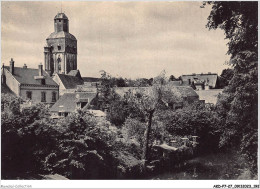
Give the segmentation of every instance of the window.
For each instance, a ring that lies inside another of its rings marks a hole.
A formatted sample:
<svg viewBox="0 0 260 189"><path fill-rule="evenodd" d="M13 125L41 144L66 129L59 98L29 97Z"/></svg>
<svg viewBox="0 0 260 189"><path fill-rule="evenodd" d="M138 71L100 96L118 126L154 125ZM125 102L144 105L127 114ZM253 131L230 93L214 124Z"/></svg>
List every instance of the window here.
<svg viewBox="0 0 260 189"><path fill-rule="evenodd" d="M58 70L61 71L61 58L59 56L57 60L58 64Z"/></svg>
<svg viewBox="0 0 260 189"><path fill-rule="evenodd" d="M61 46L58 46L58 50L61 50Z"/></svg>
<svg viewBox="0 0 260 189"><path fill-rule="evenodd" d="M56 102L56 92L52 92L52 102Z"/></svg>
<svg viewBox="0 0 260 189"><path fill-rule="evenodd" d="M60 18L59 21L60 22L61 22Z"/></svg>
<svg viewBox="0 0 260 189"><path fill-rule="evenodd" d="M41 102L46 102L46 92L41 92Z"/></svg>
<svg viewBox="0 0 260 189"><path fill-rule="evenodd" d="M45 79L41 79L41 85L45 85L46 83L45 84Z"/></svg>
<svg viewBox="0 0 260 189"><path fill-rule="evenodd" d="M26 95L27 99L30 99L31 101L32 97L32 92L30 91L26 91Z"/></svg>

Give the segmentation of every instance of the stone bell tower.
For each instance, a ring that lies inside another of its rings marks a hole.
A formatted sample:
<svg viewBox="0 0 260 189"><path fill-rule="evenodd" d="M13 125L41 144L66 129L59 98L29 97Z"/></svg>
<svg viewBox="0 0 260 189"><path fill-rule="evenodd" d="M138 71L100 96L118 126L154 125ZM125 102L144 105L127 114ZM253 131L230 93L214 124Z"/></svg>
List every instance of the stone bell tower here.
<svg viewBox="0 0 260 189"><path fill-rule="evenodd" d="M77 40L73 35L69 33L69 21L67 16L63 13L59 13L55 16L54 21L54 32L50 34L48 38L46 40L46 45L44 48L44 61L45 71L46 71L51 75L55 74L56 73L63 74L67 74L72 70L77 70Z"/></svg>

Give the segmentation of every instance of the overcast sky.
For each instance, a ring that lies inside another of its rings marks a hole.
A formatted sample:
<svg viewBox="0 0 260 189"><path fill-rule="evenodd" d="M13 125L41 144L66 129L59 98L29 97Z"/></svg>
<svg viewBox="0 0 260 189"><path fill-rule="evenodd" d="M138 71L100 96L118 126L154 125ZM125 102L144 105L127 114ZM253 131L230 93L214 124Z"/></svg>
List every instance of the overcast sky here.
<svg viewBox="0 0 260 189"><path fill-rule="evenodd" d="M224 63L230 58L226 55L227 49L227 40L224 40L224 34L222 30L210 31L205 27L207 22L207 18L210 12L210 7L200 8L201 2L62 2L62 8L69 19L70 32L78 39L78 68L81 72L81 76L89 76L100 77L100 70L104 70L114 76L120 76L130 78L146 77L147 78L156 77L163 69L169 75L179 76L183 74L214 72L220 74L223 69L227 67ZM11 57L14 58L16 66L21 66L25 63L32 68L36 68L39 63L44 61L43 48L46 43L46 39L50 33L54 32L54 27L53 20L56 14L60 12L61 2L2 2L1 11L2 47L1 62L8 65Z"/></svg>

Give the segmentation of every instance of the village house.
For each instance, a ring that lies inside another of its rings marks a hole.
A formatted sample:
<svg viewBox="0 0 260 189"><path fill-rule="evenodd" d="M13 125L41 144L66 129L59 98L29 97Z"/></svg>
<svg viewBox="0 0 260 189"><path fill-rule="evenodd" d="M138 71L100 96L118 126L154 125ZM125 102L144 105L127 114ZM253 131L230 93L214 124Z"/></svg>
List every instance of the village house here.
<svg viewBox="0 0 260 189"><path fill-rule="evenodd" d="M84 85L90 87L99 87L101 84L101 78L89 77L82 77L82 78L84 81Z"/></svg>
<svg viewBox="0 0 260 189"><path fill-rule="evenodd" d="M55 82L59 85L60 93L59 95L61 96L65 93L72 93L76 91L78 85L83 85L84 83L84 82L81 77L79 72L79 75L74 75L71 73L76 73L71 71L70 73L66 75L67 74L61 74L55 73L53 77L52 77ZM77 70L72 70L75 71Z"/></svg>
<svg viewBox="0 0 260 189"><path fill-rule="evenodd" d="M194 73L190 75L183 75L180 77L182 82L188 82L189 86L190 85L194 84L195 88L195 90L204 90L215 89L219 87L219 82L218 75L215 73L208 72L207 74L202 74L204 73L198 74L196 74Z"/></svg>
<svg viewBox="0 0 260 189"><path fill-rule="evenodd" d="M91 109L94 107L97 100L97 93L81 92L75 92L73 93L67 93L63 94L55 104L50 108L51 116L53 118L60 118L65 117L72 113L77 111L78 110L87 111L85 110Z"/></svg>
<svg viewBox="0 0 260 189"><path fill-rule="evenodd" d="M218 89L219 87L219 82L218 75L215 73L210 73L210 72L206 74L200 73L202 74L196 74L194 73L190 75L182 75L178 80L170 81L171 85L174 86L190 86L196 90L197 91L203 90Z"/></svg>
<svg viewBox="0 0 260 189"><path fill-rule="evenodd" d="M80 71L78 70L72 70L67 74L57 74L59 73L54 74L53 79L59 86L60 96L61 96L65 93L73 93L77 91L93 92L97 92L97 87L101 86L100 85L100 79L98 78L81 77Z"/></svg>
<svg viewBox="0 0 260 189"><path fill-rule="evenodd" d="M55 83L48 73L43 70L43 65L40 64L37 69L28 68L25 64L23 67L15 67L14 63L15 63L13 59L10 60L10 66L3 65L1 70L2 74L2 84L9 88L15 95L21 97L25 101L29 101L35 103L40 103L38 102L45 103L51 105L55 103L59 97L59 87L57 83Z"/></svg>

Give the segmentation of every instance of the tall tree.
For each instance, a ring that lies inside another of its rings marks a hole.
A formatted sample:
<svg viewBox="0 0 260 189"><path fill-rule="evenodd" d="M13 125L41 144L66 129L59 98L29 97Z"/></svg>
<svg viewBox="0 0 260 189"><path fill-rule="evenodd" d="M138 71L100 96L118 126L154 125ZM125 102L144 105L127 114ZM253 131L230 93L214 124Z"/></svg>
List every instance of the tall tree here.
<svg viewBox="0 0 260 189"><path fill-rule="evenodd" d="M232 78L234 74L234 70L229 68L228 69L224 69L221 74L219 78L220 82L220 88L223 88L228 85Z"/></svg>
<svg viewBox="0 0 260 189"><path fill-rule="evenodd" d="M135 107L135 109L139 110L144 113L146 121L146 128L144 134L144 138L143 151L142 158L144 162L144 168L145 168L148 160L149 152L149 142L153 117L156 111L160 110L161 105L167 103L174 103L180 100L179 99L178 97L174 95L170 88L166 85L167 81L165 76L165 72L162 72L159 76L155 77L153 81L154 82L152 87L146 89L134 94L131 94L129 98L132 103Z"/></svg>
<svg viewBox="0 0 260 189"><path fill-rule="evenodd" d="M210 4L212 9L208 19L207 27L210 29L215 29L219 28L224 30L226 38L228 41L228 52L231 56L230 64L234 70L233 76L227 87L226 87L217 104L219 114L223 121L221 129L222 131L222 137L220 143L221 146L238 146L247 159L253 173L257 173L257 126L258 120L257 109L258 99L257 101L258 91L258 9L258 1L227 1L223 2L217 1L212 2L205 2L203 6Z"/></svg>
<svg viewBox="0 0 260 189"><path fill-rule="evenodd" d="M256 52L256 54L258 50L258 2L256 1L215 1L211 2L206 2L211 5L212 5L212 9L208 18L208 22L206 26L210 29L215 29L219 28L224 30L226 38L229 40L228 45L228 54L230 54L232 59L239 53L246 51Z"/></svg>

